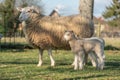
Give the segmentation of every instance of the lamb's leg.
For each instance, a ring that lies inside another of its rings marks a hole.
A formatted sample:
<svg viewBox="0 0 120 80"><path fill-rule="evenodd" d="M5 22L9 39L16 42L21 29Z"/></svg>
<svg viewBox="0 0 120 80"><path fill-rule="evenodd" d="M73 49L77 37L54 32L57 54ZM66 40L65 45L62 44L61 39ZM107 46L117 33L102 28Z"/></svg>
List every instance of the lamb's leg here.
<svg viewBox="0 0 120 80"><path fill-rule="evenodd" d="M37 66L39 66L37 67L41 66L43 61L42 60L43 50L41 49L39 49L39 61Z"/></svg>
<svg viewBox="0 0 120 80"><path fill-rule="evenodd" d="M96 69L103 70L104 66L104 60L103 56L101 52L97 52L99 53L96 53L98 58L97 57L98 63L98 68Z"/></svg>
<svg viewBox="0 0 120 80"><path fill-rule="evenodd" d="M100 70L103 70L104 66L104 59L102 55L101 54L99 55L100 65L99 66Z"/></svg>
<svg viewBox="0 0 120 80"><path fill-rule="evenodd" d="M51 62L51 66L55 66L55 62L52 55L52 49L48 49L48 53L50 57Z"/></svg>
<svg viewBox="0 0 120 80"><path fill-rule="evenodd" d="M74 56L74 60L72 64L70 65L75 66L75 58Z"/></svg>
<svg viewBox="0 0 120 80"><path fill-rule="evenodd" d="M74 60L74 70L77 70L78 69L79 57L79 56L76 52Z"/></svg>
<svg viewBox="0 0 120 80"><path fill-rule="evenodd" d="M88 55L89 54L85 53L84 65L86 65L88 61Z"/></svg>
<svg viewBox="0 0 120 80"><path fill-rule="evenodd" d="M82 64L86 65L88 61L88 55L89 54L85 53L85 56L84 63ZM75 64L75 57L74 60L72 64L70 65L74 66Z"/></svg>
<svg viewBox="0 0 120 80"><path fill-rule="evenodd" d="M93 67L97 67L98 62L97 59L97 58L93 52L91 52L90 54L89 52L89 57L92 63Z"/></svg>
<svg viewBox="0 0 120 80"><path fill-rule="evenodd" d="M79 55L79 62L80 60L79 65L79 69L82 70L84 66L85 55L84 51L80 51L78 57Z"/></svg>

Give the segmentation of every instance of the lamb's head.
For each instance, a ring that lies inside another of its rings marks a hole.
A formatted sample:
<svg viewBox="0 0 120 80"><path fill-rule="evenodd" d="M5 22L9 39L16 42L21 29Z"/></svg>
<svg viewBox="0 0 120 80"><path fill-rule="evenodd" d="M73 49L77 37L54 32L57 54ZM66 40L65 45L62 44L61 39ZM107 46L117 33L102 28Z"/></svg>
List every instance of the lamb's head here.
<svg viewBox="0 0 120 80"><path fill-rule="evenodd" d="M17 8L17 10L21 12L19 16L19 20L20 22L25 21L31 18L34 18L36 15L40 14L40 10L37 7L31 6L31 7ZM32 17L31 16L32 16ZM34 16L34 17L33 17Z"/></svg>
<svg viewBox="0 0 120 80"><path fill-rule="evenodd" d="M72 31L65 31L64 35L64 39L67 41L69 41L75 39L76 39L75 36L74 32Z"/></svg>

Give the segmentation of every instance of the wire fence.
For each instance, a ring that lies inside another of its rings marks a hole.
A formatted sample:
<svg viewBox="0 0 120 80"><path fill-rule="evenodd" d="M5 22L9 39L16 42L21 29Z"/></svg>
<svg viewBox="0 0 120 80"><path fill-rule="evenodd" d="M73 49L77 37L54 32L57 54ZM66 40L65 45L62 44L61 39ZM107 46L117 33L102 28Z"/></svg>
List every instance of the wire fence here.
<svg viewBox="0 0 120 80"><path fill-rule="evenodd" d="M0 50L11 49L19 49L23 48L22 49L26 47L24 46L28 46L28 43L27 43L23 33L22 34L18 32L11 32L13 33L9 32L1 32L0 35L1 35L0 40Z"/></svg>
<svg viewBox="0 0 120 80"><path fill-rule="evenodd" d="M27 49L25 48L29 49L27 48L31 49L32 48L27 42L25 38L23 33L19 32L0 32L0 50L11 49ZM112 34L108 33L101 33L101 36L104 38L120 38L120 33L116 33Z"/></svg>

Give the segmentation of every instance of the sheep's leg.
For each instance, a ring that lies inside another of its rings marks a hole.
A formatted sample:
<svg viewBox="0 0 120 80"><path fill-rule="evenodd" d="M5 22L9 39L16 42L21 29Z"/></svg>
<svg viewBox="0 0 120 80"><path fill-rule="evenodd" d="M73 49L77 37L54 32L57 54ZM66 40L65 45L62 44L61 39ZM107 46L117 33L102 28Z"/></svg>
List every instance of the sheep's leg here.
<svg viewBox="0 0 120 80"><path fill-rule="evenodd" d="M88 55L89 54L85 53L84 65L86 65L88 61Z"/></svg>
<svg viewBox="0 0 120 80"><path fill-rule="evenodd" d="M80 51L78 57L79 55L79 62L80 60L79 65L79 69L82 70L84 66L85 57L85 53L82 51Z"/></svg>
<svg viewBox="0 0 120 80"><path fill-rule="evenodd" d="M90 54L89 52L89 57L92 63L93 67L97 67L98 62L96 57L94 53L92 51Z"/></svg>
<svg viewBox="0 0 120 80"><path fill-rule="evenodd" d="M74 60L72 64L70 65L75 66L75 61L76 63L75 59L76 61L76 56L74 56Z"/></svg>
<svg viewBox="0 0 120 80"><path fill-rule="evenodd" d="M104 60L103 56L101 52L98 52L97 55L98 64L97 69L102 70L103 70L104 66Z"/></svg>
<svg viewBox="0 0 120 80"><path fill-rule="evenodd" d="M42 65L43 61L42 60L43 50L41 49L39 49L39 61L37 67L38 65L38 67Z"/></svg>
<svg viewBox="0 0 120 80"><path fill-rule="evenodd" d="M52 55L52 50L50 49L48 49L48 53L50 57L51 62L51 66L55 66L55 62Z"/></svg>
<svg viewBox="0 0 120 80"><path fill-rule="evenodd" d="M74 63L74 70L77 70L78 68L79 59L79 55L77 54L75 54Z"/></svg>
<svg viewBox="0 0 120 80"><path fill-rule="evenodd" d="M89 54L85 53L85 58L83 64L86 65L88 61L88 55ZM74 60L72 64L70 65L75 66L75 57Z"/></svg>
<svg viewBox="0 0 120 80"><path fill-rule="evenodd" d="M75 58L74 56L74 60L72 64L70 65L75 66Z"/></svg>
<svg viewBox="0 0 120 80"><path fill-rule="evenodd" d="M99 56L98 54L100 62L99 66L100 70L103 70L104 66L104 59L102 55L101 56L101 52Z"/></svg>

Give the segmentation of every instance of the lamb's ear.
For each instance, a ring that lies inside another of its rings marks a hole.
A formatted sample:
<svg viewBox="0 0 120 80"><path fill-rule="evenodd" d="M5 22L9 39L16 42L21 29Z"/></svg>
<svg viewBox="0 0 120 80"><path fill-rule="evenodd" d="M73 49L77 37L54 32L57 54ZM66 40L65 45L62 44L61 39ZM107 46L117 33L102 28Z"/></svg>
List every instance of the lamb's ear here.
<svg viewBox="0 0 120 80"><path fill-rule="evenodd" d="M22 8L18 7L16 9L21 12L22 10Z"/></svg>
<svg viewBox="0 0 120 80"><path fill-rule="evenodd" d="M79 39L79 35L76 34L75 37Z"/></svg>
<svg viewBox="0 0 120 80"><path fill-rule="evenodd" d="M68 31L66 30L64 30L64 33Z"/></svg>

